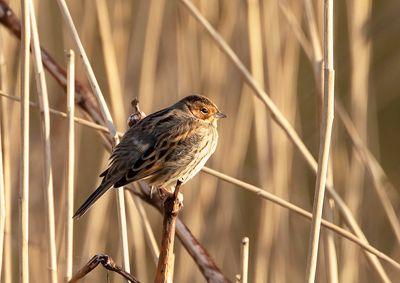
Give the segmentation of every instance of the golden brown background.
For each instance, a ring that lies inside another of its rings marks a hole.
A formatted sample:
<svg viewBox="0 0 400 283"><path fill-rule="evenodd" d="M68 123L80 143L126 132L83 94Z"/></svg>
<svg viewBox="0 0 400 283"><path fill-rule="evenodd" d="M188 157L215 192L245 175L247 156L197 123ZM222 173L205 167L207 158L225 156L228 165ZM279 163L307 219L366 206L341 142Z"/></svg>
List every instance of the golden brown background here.
<svg viewBox="0 0 400 283"><path fill-rule="evenodd" d="M220 141L216 152L207 165L212 168L258 186L310 211L314 192L315 176L280 128L274 124L264 106L245 83L239 72L179 1L155 0L80 1L71 0L67 3L98 80L120 131L124 132L132 98L138 97L143 111L149 113L169 105L188 94L199 93L210 97L228 117L219 123ZM400 1L355 0L351 1L335 1L335 94L347 110L364 142L379 162L393 185L384 187L397 213L399 209L400 163L400 86L400 30ZM250 240L249 282L302 282L305 274L310 225L309 221L255 195L204 173L200 174L183 187L185 206L180 216L203 245L227 277L233 280L239 271L241 238L247 236ZM297 27L310 46L303 1L293 0L282 1L196 0L194 4L234 50L297 131L314 156L318 156L319 129L318 116L318 93L311 64L294 31ZM335 187L353 212L371 244L395 259L400 260L399 245L378 198L370 175L356 153L352 143L336 115L332 143L333 172ZM18 282L18 207L20 132L20 104L0 98L3 146L7 192L6 201L7 218L2 282ZM107 253L121 264L115 193L110 191L81 219L75 221L74 242L74 270L81 268L95 253ZM30 282L47 282L47 243L45 239L42 148L38 109L31 107L30 164ZM76 178L75 207L81 204L99 182L98 175L107 164L108 154L95 130L76 124ZM51 115L51 133L59 278L61 283L64 267L64 217L67 126L65 119ZM55 0L42 0L35 3L42 46L65 67L65 51L74 46ZM147 245L137 210L131 200L127 198L130 256L132 273L143 282L152 282L156 269ZM375 271L369 267L361 248L337 235L335 239L340 282L380 282ZM1 50L5 71L1 79L1 90L9 94L19 96L20 43L1 26ZM184 248L176 241L175 282L204 282L202 275ZM65 91L47 74L50 108L66 111ZM121 282L121 278L98 267L82 282ZM154 208L144 205L159 243L163 218ZM327 282L323 248L321 244L316 282ZM322 1L312 1L322 42ZM400 272L384 263L385 268L392 280L400 279ZM86 81L84 69L77 55L77 78ZM101 29L109 21L111 38L102 36ZM20 1L10 1L10 6L20 16ZM32 75L31 100L37 101L36 88ZM342 220L335 209L335 223L342 225ZM111 103L110 95L117 97L120 92L123 98ZM106 5L106 15L99 9L99 5ZM105 58L118 68L107 67Z"/></svg>

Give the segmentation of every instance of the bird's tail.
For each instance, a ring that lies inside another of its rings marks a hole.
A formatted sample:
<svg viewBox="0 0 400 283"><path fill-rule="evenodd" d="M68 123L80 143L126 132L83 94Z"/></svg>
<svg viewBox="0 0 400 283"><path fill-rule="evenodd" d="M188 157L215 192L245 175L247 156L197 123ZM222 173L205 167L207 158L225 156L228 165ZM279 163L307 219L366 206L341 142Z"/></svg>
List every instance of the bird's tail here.
<svg viewBox="0 0 400 283"><path fill-rule="evenodd" d="M108 181L109 182L102 182L100 186L95 190L79 208L75 213L73 217L74 218L79 218L85 214L100 197L112 186L112 182Z"/></svg>

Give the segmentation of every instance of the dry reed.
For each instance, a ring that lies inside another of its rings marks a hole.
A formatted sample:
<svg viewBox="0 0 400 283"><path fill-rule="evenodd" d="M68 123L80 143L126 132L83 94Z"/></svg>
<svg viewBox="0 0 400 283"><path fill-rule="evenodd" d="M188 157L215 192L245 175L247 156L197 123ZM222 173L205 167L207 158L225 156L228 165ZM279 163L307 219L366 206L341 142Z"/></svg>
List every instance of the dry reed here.
<svg viewBox="0 0 400 283"><path fill-rule="evenodd" d="M74 211L74 189L75 181L74 183L75 153L75 125L74 121L75 113L75 53L70 49L67 54L67 107L68 133L68 154L67 163L66 186L67 193L66 200L66 207L65 246L66 263L65 272L65 280L68 281L72 278L73 270L73 219L72 219Z"/></svg>
<svg viewBox="0 0 400 283"><path fill-rule="evenodd" d="M21 30L21 60L22 64L21 71L21 134L22 138L20 164L20 178L19 203L19 279L21 283L29 283L29 217L29 154L30 144L29 135L30 131L29 106L29 79L30 53L29 49L31 36L30 27L30 17L29 0L21 0L22 19Z"/></svg>
<svg viewBox="0 0 400 283"><path fill-rule="evenodd" d="M323 79L324 93L322 115L322 120L320 134L320 141L317 177L315 189L313 209L313 217L310 235L310 243L307 264L306 281L310 283L315 282L319 244L322 215L325 193L326 180L328 172L328 168L330 152L331 139L334 115L334 79L333 56L333 0L326 0L324 3L324 58L323 64L324 74Z"/></svg>
<svg viewBox="0 0 400 283"><path fill-rule="evenodd" d="M44 176L44 190L46 218L47 239L49 246L48 252L49 272L50 282L54 283L58 282L57 268L56 247L55 222L53 188L53 179L50 138L50 123L49 106L47 88L42 61L38 31L33 3L31 0L29 1L32 40L34 64L34 70L36 81L40 112L41 126L41 131L43 143Z"/></svg>
<svg viewBox="0 0 400 283"><path fill-rule="evenodd" d="M3 269L2 268L3 264L4 250L5 228L6 213L5 194L4 170L3 167L3 153L2 155L3 148L2 143L3 145L2 138L2 130L0 127L0 279L2 274Z"/></svg>
<svg viewBox="0 0 400 283"><path fill-rule="evenodd" d="M277 196L255 186L243 181L231 177L227 175L207 167L204 167L203 171L206 173L216 177L220 179L254 193L260 197L266 199L275 203L276 204L288 209L297 214L311 220L312 218L312 213L306 211L289 202L284 200ZM400 264L385 254L368 244L358 238L351 233L323 219L322 221L322 225L355 243L366 250L391 264L394 267L400 270ZM80 119L75 121L91 128L90 122ZM98 126L93 126L93 128L98 130L102 130L102 128L98 129ZM6 97L11 98L9 95L1 94ZM156 256L159 253L155 253ZM180 230L178 228L178 233Z"/></svg>
<svg viewBox="0 0 400 283"><path fill-rule="evenodd" d="M243 283L247 283L248 281L248 271L249 251L249 238L246 237L242 239L241 246L241 265L240 282Z"/></svg>
<svg viewBox="0 0 400 283"><path fill-rule="evenodd" d="M219 125L220 139L218 149L201 174L182 187L186 205L176 224L175 263L174 282L229 282L242 266L237 244L245 234L252 240L252 248L249 257L248 282L295 282L305 276L307 252L304 244L308 240L317 161L319 118L322 113L322 55L323 1L227 1L191 1L198 12L211 26L217 37L211 37L182 1L103 1L95 3L70 0L68 5L75 24L120 134L124 131L130 101L137 96L145 113L151 113L190 93L202 93L215 101L229 118ZM400 134L396 130L399 119L397 82L399 45L396 34L398 4L388 1L358 1L346 3L335 1L335 70L335 120L332 138L332 161L327 178L327 189L333 200L327 196L321 225L324 248L319 254L316 276L317 282L374 282L395 281L400 271L397 250L400 236L397 211L400 206L397 145ZM12 283L19 272L17 238L20 228L11 224L18 221L18 188L22 171L17 168L21 160L19 103L15 103L20 86L19 55L20 21L0 0L1 45L0 56L1 131L6 203L5 236L1 282ZM63 26L57 5L50 0L42 0L36 7L39 31L44 65L55 80L47 78L51 118L51 134L56 234L59 280L63 280L67 270L67 254L64 250L67 207L65 187L68 132L65 109L66 74L53 58L62 62L65 52L75 44ZM105 167L113 141L93 92L82 81L86 72L82 64L76 64L76 153L79 158L75 164L76 180L75 201L86 196L96 187L98 172ZM129 185L127 192L128 234L131 269L142 283L153 279L161 226L160 203L148 197L146 183L135 190ZM74 273L95 254L105 252L122 264L120 233L112 194L106 194L88 216L74 223L73 266ZM44 241L45 215L43 190L38 189L29 198L29 235L29 276L31 281L48 282L46 264L40 265L36 258L46 259L50 245ZM43 163L39 101L32 97L30 104L30 184L31 189L43 187ZM301 153L274 122L264 102L256 97L257 91L265 91L296 134L308 153ZM121 282L120 276L99 267L86 276L87 282ZM9 5L20 16L20 1L10 0ZM215 41L218 36L227 44L222 47ZM260 85L257 90L251 80Z"/></svg>
<svg viewBox="0 0 400 283"><path fill-rule="evenodd" d="M12 244L11 225L12 227L11 211L13 205L11 199L11 158L12 160L11 144L8 138L10 131L10 121L16 121L13 119L15 116L17 111L15 111L16 107L3 100L0 103L0 118L1 122L3 158L2 162L3 162L4 175L5 211L4 245L4 250L2 272L2 277L5 283L11 283L13 271L12 270ZM9 74L6 63L6 55L9 50L9 45L4 40L6 37L4 33L0 32L0 89L4 90L8 90L10 86L9 78ZM15 138L15 142L18 142L19 138Z"/></svg>
<svg viewBox="0 0 400 283"><path fill-rule="evenodd" d="M309 31L309 35L311 39L313 48L313 59L312 57L314 75L317 86L320 86L322 81L323 72L321 64L321 58L322 54L321 47L318 43L319 42L318 38L316 21L313 12L313 8L311 2L308 0L305 1L307 14L308 19L307 24ZM373 257L369 254L367 254L367 258L372 265L380 276L383 281L387 281L387 275L383 269L382 265ZM354 223L349 225L355 233L361 238L365 238L360 229L355 224L355 220L353 217L349 218L348 216L347 221ZM344 115L346 115L346 113L336 99L335 104L335 109L337 109L339 118L346 124ZM356 144L353 138L353 142L356 146ZM347 125L346 129L350 128ZM347 207L343 209L348 210ZM338 204L340 205L341 201Z"/></svg>
<svg viewBox="0 0 400 283"><path fill-rule="evenodd" d="M234 64L242 74L245 80L254 91L258 95L268 108L271 111L272 117L288 136L297 148L307 162L307 163L316 174L317 170L317 163L296 132L272 101L260 87L250 74L238 57L222 38L200 13L190 1L185 0L181 0L192 14L201 24L215 41L216 43ZM338 208L347 223L355 234L366 242L367 240L352 214L342 199L337 193L332 186L327 185L327 190L330 195L335 201ZM379 262L368 253L366 253L367 257L383 280L388 277Z"/></svg>
<svg viewBox="0 0 400 283"><path fill-rule="evenodd" d="M59 0L58 3L67 25L82 58L86 69L90 84L100 106L101 113L102 113L108 127L111 136L113 137L115 144L119 144L119 138L112 119L111 115L96 78L88 58L82 44L65 1ZM126 217L124 194L123 188L116 188L117 201L118 221L120 227L121 249L123 256L123 267L126 272L130 273L129 254Z"/></svg>

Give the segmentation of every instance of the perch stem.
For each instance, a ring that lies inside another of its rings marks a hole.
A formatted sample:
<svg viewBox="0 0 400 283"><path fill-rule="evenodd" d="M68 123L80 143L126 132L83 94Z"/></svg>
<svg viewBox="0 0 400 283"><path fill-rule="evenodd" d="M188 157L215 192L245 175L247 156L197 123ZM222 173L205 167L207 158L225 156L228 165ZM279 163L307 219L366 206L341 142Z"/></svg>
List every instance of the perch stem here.
<svg viewBox="0 0 400 283"><path fill-rule="evenodd" d="M174 256L173 252L176 224L177 217L179 212L182 207L182 203L178 198L180 187L182 183L178 180L174 192L172 196L167 198L164 204L164 208L163 231L162 236L161 247L156 274L155 283L161 283L172 282L173 270L173 264Z"/></svg>

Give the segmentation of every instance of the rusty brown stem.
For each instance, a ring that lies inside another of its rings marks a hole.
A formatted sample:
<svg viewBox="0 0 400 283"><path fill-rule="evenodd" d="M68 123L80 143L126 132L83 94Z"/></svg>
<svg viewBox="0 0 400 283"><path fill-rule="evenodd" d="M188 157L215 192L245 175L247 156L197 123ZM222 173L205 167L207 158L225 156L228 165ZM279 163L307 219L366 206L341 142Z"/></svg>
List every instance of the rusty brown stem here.
<svg viewBox="0 0 400 283"><path fill-rule="evenodd" d="M174 253L173 251L175 234L177 213L173 213L173 210L176 210L178 206L176 201L172 198L168 198L164 206L164 211L163 228L161 245L160 252L156 274L155 283L161 283L172 282L173 271Z"/></svg>
<svg viewBox="0 0 400 283"><path fill-rule="evenodd" d="M178 180L173 195L167 198L164 204L164 209L163 228L161 245L160 252L156 274L155 283L163 283L172 282L173 273L174 267L174 242L176 226L176 222L178 214L182 207L182 202L178 197L181 184Z"/></svg>

